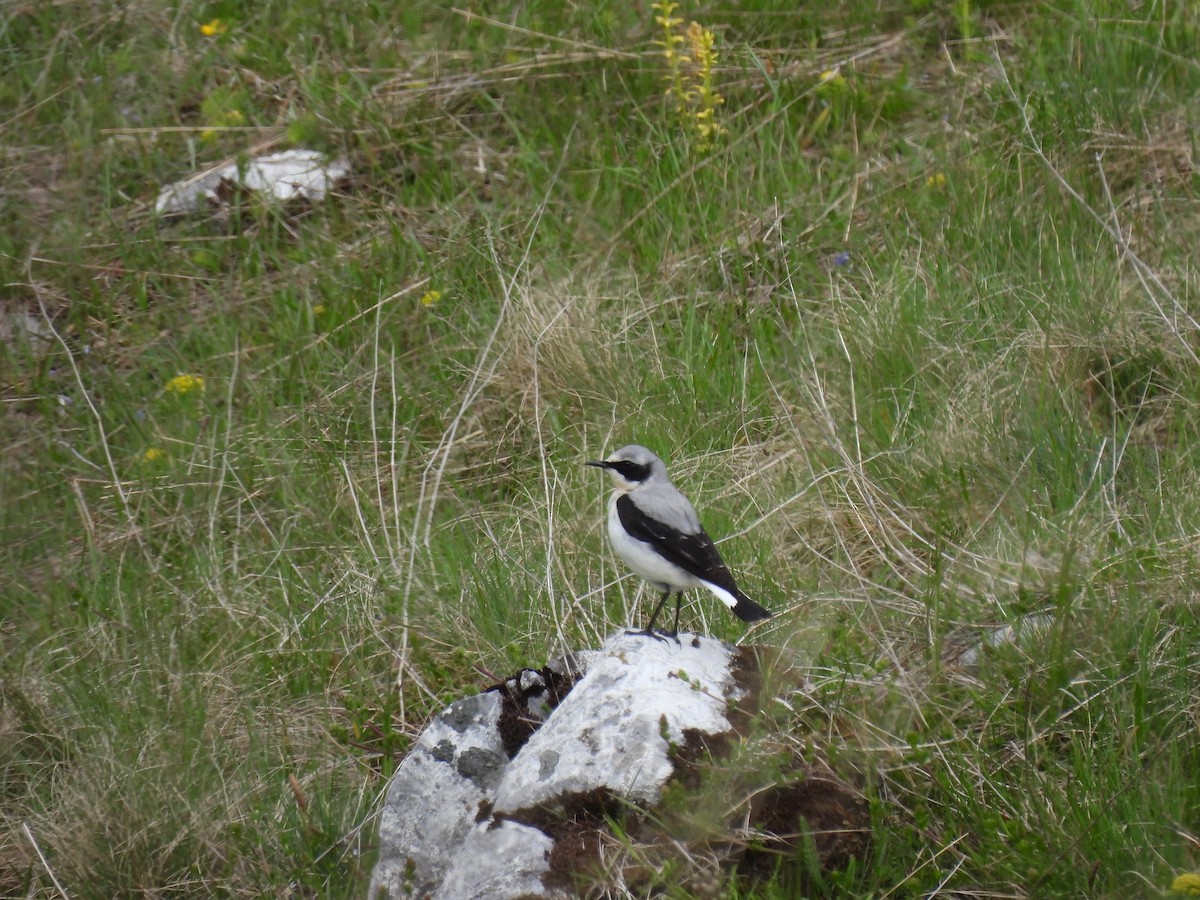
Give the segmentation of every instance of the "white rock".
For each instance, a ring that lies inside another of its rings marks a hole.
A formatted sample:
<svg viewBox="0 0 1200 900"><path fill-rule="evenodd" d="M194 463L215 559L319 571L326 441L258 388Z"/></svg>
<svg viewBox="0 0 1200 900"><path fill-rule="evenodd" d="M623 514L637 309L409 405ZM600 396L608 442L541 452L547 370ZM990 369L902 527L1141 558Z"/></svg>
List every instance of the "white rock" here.
<svg viewBox="0 0 1200 900"><path fill-rule="evenodd" d="M544 897L549 898L570 897L557 891L547 891L542 878L549 870L548 860L555 842L538 828L511 821L480 823L472 829L465 842L456 848L457 853L439 889L433 894L434 900L499 900L503 898Z"/></svg>
<svg viewBox="0 0 1200 900"><path fill-rule="evenodd" d="M398 849L398 854L382 855L373 872L370 897L375 898L379 888L385 888L389 897L426 896L438 887L479 814L481 803L489 800L508 762L496 727L502 704L499 693L486 693L459 700L430 723L393 777L380 818L380 843Z"/></svg>
<svg viewBox="0 0 1200 900"><path fill-rule="evenodd" d="M673 772L668 742L683 743L685 727L713 735L730 730L725 704L734 688L729 670L731 651L723 644L710 638L695 638L700 646L692 647L692 635L681 635L681 644L655 641L643 636L622 634L607 641L602 658L592 666L542 728L534 734L505 775L495 798L495 812L509 814L572 794L583 793L603 787L626 799L652 804Z"/></svg>
<svg viewBox="0 0 1200 900"><path fill-rule="evenodd" d="M507 682L509 695L497 690L457 702L433 721L394 776L380 820L380 855L372 879L369 897L506 900L521 897L569 897L569 890L560 884L547 884L544 876L554 868L554 840L534 825L581 796L611 796L620 801L652 806L673 774L672 744L686 744L689 734L715 735L731 731L727 709L747 693L730 671L735 651L717 640L680 634L680 644L620 633L608 641L602 651L576 660L576 671L587 670L527 741L521 727L535 727L539 706L530 695L545 680L530 670ZM504 752L505 734L515 754L510 761Z"/></svg>
<svg viewBox="0 0 1200 900"><path fill-rule="evenodd" d="M196 210L220 202L219 191L222 184L231 185L244 190L265 193L282 202L300 197L315 202L323 200L334 184L349 175L350 169L347 159L337 159L327 162L316 150L294 149L251 159L243 168L235 163L176 182L161 189L155 201L155 211L160 214L177 214Z"/></svg>

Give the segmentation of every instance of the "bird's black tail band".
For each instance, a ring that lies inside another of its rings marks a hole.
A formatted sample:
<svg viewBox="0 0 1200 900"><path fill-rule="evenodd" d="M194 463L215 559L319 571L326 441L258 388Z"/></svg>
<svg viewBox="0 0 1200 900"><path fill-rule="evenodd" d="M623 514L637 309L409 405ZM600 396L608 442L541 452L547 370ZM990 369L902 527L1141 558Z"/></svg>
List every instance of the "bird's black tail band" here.
<svg viewBox="0 0 1200 900"><path fill-rule="evenodd" d="M754 622L769 619L773 614L765 608L751 600L739 591L736 596L738 601L732 610L744 622Z"/></svg>

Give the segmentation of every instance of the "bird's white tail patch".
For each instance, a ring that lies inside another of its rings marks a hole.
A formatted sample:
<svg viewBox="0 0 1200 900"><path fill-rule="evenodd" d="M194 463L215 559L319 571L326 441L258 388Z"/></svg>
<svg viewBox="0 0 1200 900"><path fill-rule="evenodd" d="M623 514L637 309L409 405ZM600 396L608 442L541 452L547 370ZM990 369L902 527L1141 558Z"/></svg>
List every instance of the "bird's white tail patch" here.
<svg viewBox="0 0 1200 900"><path fill-rule="evenodd" d="M728 607L732 610L738 605L738 599L726 589L712 583L702 580L702 584Z"/></svg>

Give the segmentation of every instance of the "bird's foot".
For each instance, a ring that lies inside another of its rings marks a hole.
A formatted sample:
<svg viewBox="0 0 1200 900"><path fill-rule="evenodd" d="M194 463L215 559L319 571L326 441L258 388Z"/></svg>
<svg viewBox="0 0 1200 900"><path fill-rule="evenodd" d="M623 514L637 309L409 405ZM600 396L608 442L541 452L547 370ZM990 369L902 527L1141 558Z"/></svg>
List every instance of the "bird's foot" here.
<svg viewBox="0 0 1200 900"><path fill-rule="evenodd" d="M649 637L661 642L666 642L670 639L675 641L677 645L681 646L681 642L676 633L668 632L651 628L647 628L639 630L626 630L626 635Z"/></svg>

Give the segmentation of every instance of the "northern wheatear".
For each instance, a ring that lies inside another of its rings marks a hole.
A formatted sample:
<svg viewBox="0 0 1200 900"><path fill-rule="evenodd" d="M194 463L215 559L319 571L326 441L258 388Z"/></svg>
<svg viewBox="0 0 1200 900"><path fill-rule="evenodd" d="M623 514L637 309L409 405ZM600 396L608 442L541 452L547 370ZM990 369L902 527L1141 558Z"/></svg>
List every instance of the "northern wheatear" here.
<svg viewBox="0 0 1200 900"><path fill-rule="evenodd" d="M712 540L700 524L696 511L688 499L671 481L662 460L646 447L628 444L604 460L591 462L586 465L607 469L616 488L609 501L607 525L610 542L614 551L631 569L663 594L645 629L636 633L662 639L653 629L657 616L672 594L676 595L675 624L668 637L677 636L682 591L704 586L744 621L753 622L770 618L770 612L744 595L739 589Z"/></svg>

